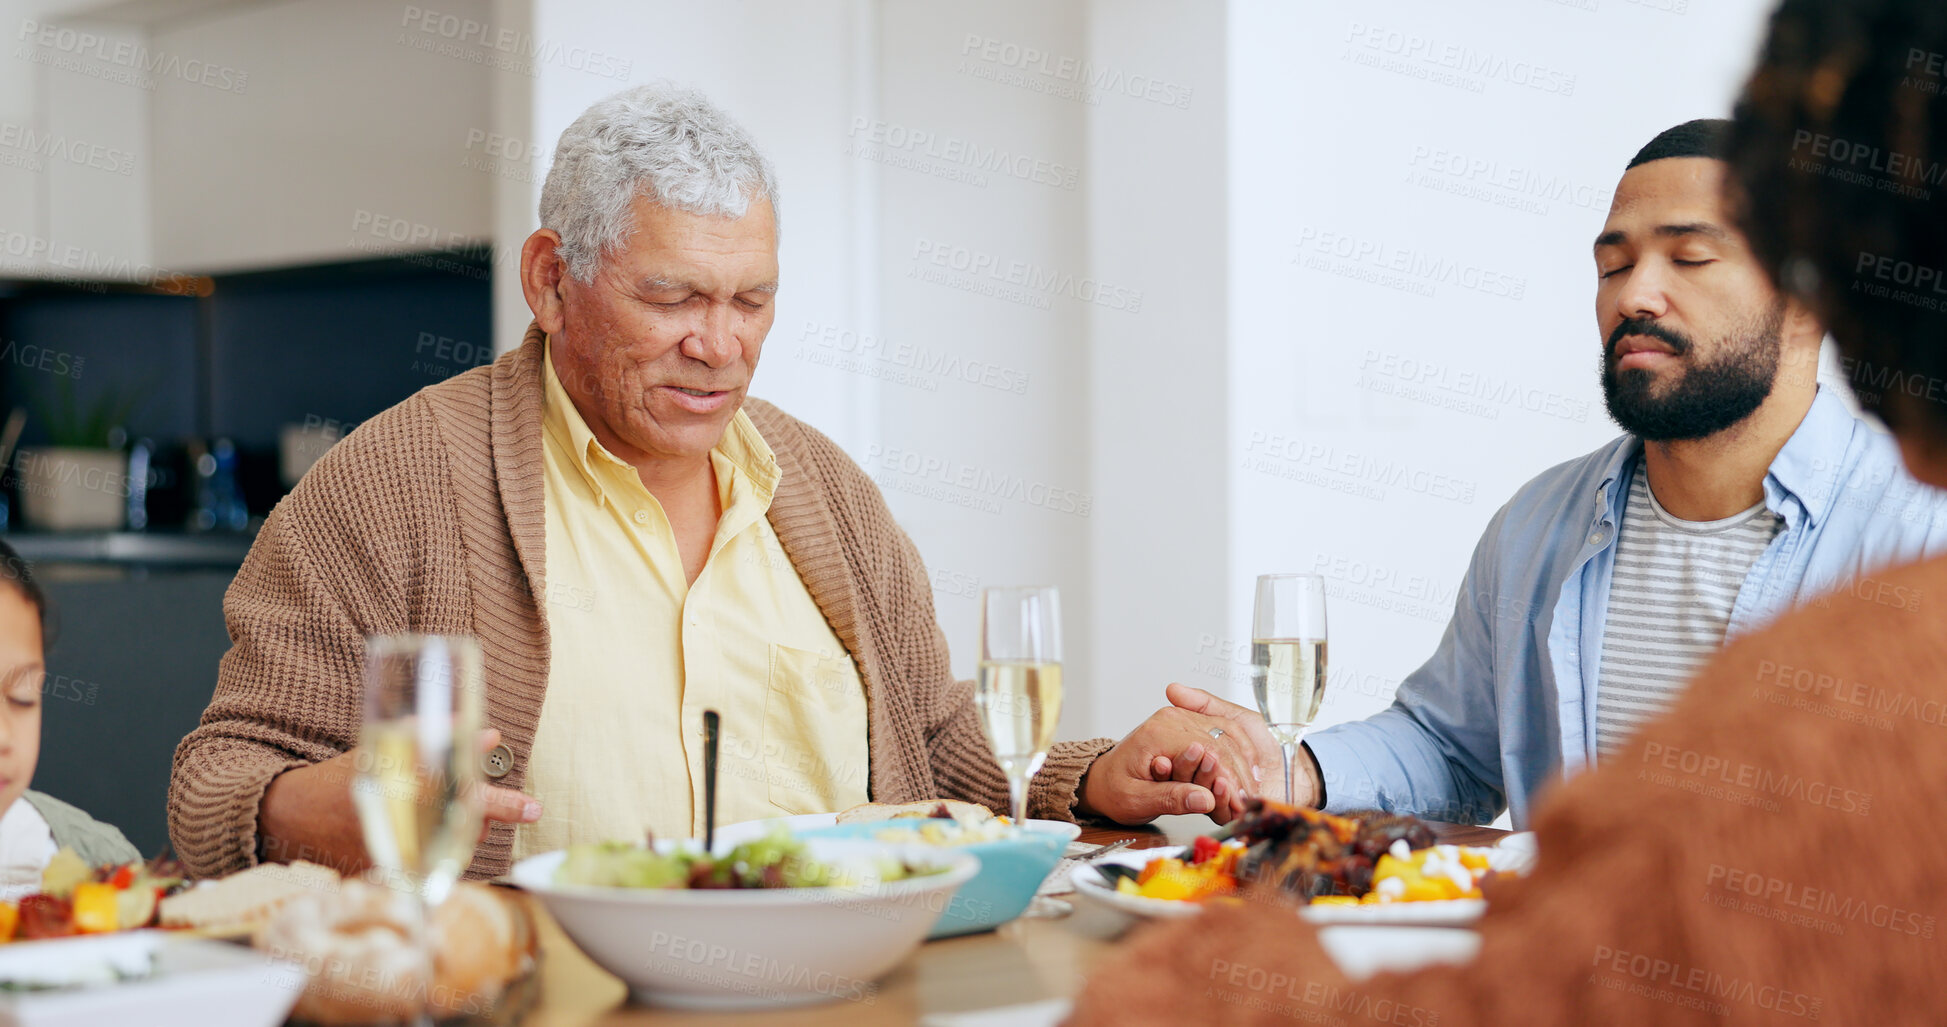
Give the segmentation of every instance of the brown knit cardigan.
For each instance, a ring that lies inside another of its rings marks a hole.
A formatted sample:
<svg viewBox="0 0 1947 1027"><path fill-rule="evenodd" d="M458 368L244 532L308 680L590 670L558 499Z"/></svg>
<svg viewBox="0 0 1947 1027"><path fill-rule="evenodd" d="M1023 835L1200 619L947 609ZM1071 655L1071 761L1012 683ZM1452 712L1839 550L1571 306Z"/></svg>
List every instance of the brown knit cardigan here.
<svg viewBox="0 0 1947 1027"><path fill-rule="evenodd" d="M1536 814L1540 861L1531 878L1491 899L1473 964L1350 982L1322 951L1315 930L1285 909L1249 904L1147 929L1094 971L1071 1024L1288 1025L1292 1023L1438 1025L1940 1024L1947 1020L1947 559L1872 575L1731 644L1694 680L1678 703L1601 766L1553 790Z"/></svg>
<svg viewBox="0 0 1947 1027"><path fill-rule="evenodd" d="M229 874L256 862L258 806L271 780L282 771L337 756L356 743L362 715L361 661L365 636L408 631L475 635L485 656L488 719L515 755L502 786L521 786L549 673L542 440L544 335L531 325L522 346L493 363L429 387L365 423L329 451L270 515L224 600L232 647L221 663L214 695L200 724L177 748L169 794L169 826L176 852L196 877ZM867 476L827 436L754 398L744 408L775 453L782 475L768 516L782 547L857 667L868 697L870 795L877 801L902 802L941 796L1006 808L1006 782L979 729L968 683L954 681L922 560ZM1032 816L1072 820L1080 779L1093 759L1115 743L1101 739L1057 744L1029 791ZM509 865L513 826L495 823L478 849L469 876L502 875ZM616 773L630 772L628 753L615 753Z"/></svg>

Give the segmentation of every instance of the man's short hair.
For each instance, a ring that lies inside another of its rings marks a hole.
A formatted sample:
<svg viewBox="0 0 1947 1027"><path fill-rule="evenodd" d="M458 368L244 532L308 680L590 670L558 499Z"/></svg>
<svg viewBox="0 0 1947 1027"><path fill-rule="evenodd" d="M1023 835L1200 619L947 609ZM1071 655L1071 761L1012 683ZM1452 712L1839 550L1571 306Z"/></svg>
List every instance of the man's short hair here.
<svg viewBox="0 0 1947 1027"><path fill-rule="evenodd" d="M742 218L755 198L769 199L777 217L778 189L774 168L742 127L701 93L657 82L625 90L593 104L561 134L539 201L540 224L562 236L559 252L574 279L590 282L602 257L620 247L635 230L631 204L644 193L665 207L699 215Z"/></svg>
<svg viewBox="0 0 1947 1027"><path fill-rule="evenodd" d="M1892 426L1947 440L1947 213L1947 4L1937 0L1785 0L1774 14L1760 59L1735 108L1727 199L1760 261L1784 291L1803 300L1826 324L1844 356L1841 363L1861 403Z"/></svg>
<svg viewBox="0 0 1947 1027"><path fill-rule="evenodd" d="M1727 160L1730 121L1726 119L1695 119L1672 127L1660 133L1639 150L1629 162L1625 170L1632 169L1647 162L1669 158L1706 158L1720 160Z"/></svg>

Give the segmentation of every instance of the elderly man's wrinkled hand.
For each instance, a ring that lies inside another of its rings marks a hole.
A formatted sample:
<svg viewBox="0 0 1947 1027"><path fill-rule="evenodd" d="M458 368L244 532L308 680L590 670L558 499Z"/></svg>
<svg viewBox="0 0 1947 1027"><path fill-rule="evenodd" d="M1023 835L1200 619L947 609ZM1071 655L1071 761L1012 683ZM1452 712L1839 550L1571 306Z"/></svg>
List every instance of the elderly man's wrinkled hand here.
<svg viewBox="0 0 1947 1027"><path fill-rule="evenodd" d="M1283 750L1266 726L1258 711L1229 702L1198 688L1172 683L1165 691L1173 706L1220 721L1220 728L1239 749L1249 754L1247 758L1252 785L1248 792L1236 798L1234 815L1242 812L1242 798L1252 794L1317 808L1322 787L1317 766L1308 751L1300 745L1294 755L1293 795L1285 796Z"/></svg>
<svg viewBox="0 0 1947 1027"><path fill-rule="evenodd" d="M371 865L350 789L365 751L356 747L329 760L283 772L270 783L260 804L258 854L264 862L289 862L301 859L330 866L343 874L356 873ZM480 835L483 841L492 822L532 823L542 814L541 802L512 788L480 785L484 819ZM500 731L488 728L478 738L479 751L485 753L500 743Z"/></svg>
<svg viewBox="0 0 1947 1027"><path fill-rule="evenodd" d="M1198 690L1172 683L1167 692L1172 704L1157 711L1089 767L1076 811L1126 824L1143 824L1161 815L1205 813L1221 824L1242 813L1245 799L1261 791L1260 783L1281 774L1280 751L1256 714Z"/></svg>

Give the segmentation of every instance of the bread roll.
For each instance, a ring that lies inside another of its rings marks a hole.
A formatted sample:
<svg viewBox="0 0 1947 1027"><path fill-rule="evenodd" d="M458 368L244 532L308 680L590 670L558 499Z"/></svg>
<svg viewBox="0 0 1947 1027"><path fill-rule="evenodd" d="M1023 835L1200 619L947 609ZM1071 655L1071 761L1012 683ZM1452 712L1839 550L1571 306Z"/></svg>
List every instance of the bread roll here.
<svg viewBox="0 0 1947 1027"><path fill-rule="evenodd" d="M359 880L347 880L334 892L302 894L287 901L255 936L255 947L274 957L298 963L307 971L307 986L290 1015L296 1021L333 1027L411 1021L425 1011L438 1019L491 1014L511 983L533 968L538 940L530 918L516 898L479 883L460 883L424 924L413 897Z"/></svg>
<svg viewBox="0 0 1947 1027"><path fill-rule="evenodd" d="M462 882L434 912L431 928L435 952L434 983L429 1002L434 1018L482 1015L498 1002L509 984L530 969L537 941L526 914L514 899L489 886Z"/></svg>
<svg viewBox="0 0 1947 1027"><path fill-rule="evenodd" d="M333 1027L412 1020L423 1010L432 982L432 970L415 899L384 887L347 879L336 893L303 895L287 901L256 936L255 946L273 957L298 963L307 971L308 983L291 1012L291 1019Z"/></svg>

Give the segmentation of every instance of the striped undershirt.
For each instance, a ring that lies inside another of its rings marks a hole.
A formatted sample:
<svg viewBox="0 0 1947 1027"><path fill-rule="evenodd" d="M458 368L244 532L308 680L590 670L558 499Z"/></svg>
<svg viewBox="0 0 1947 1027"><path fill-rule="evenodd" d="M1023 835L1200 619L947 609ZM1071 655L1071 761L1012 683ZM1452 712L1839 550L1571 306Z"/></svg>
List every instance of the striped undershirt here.
<svg viewBox="0 0 1947 1027"><path fill-rule="evenodd" d="M1647 486L1647 473L1641 469L1634 475L1619 536L1603 637L1597 692L1597 744L1599 757L1610 757L1639 725L1669 707L1694 670L1721 646L1745 574L1778 532L1782 522L1761 503L1731 517L1707 522L1685 521L1664 511Z"/></svg>

